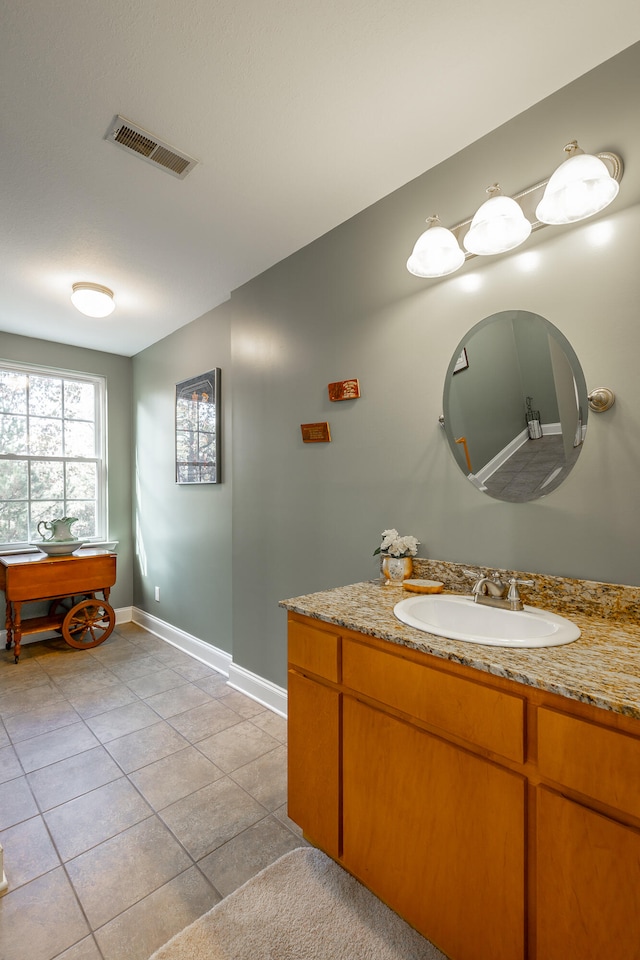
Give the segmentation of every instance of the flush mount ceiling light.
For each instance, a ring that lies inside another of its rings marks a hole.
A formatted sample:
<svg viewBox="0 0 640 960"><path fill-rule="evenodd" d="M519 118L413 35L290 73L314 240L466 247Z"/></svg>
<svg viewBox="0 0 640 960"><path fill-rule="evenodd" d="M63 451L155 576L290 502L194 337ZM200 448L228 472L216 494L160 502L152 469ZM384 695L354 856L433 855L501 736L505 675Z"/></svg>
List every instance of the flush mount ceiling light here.
<svg viewBox="0 0 640 960"><path fill-rule="evenodd" d="M525 217L522 209L514 199L502 195L499 184L495 183L486 190L490 198L483 203L474 216L469 229L463 241L466 250L477 255L492 255L506 252L518 246L526 240L531 232L531 224Z"/></svg>
<svg viewBox="0 0 640 960"><path fill-rule="evenodd" d="M596 155L586 155L573 140L564 150L570 155L551 176L509 197L503 196L497 183L488 189L489 197L474 216L448 229L443 227L437 217L428 218L429 228L419 237L407 262L408 271L421 278L440 278L457 270L465 260L477 256L493 255L510 251L525 241L531 232L546 226L573 223L598 213L616 198L623 173L623 163L619 156L611 152L601 152Z"/></svg>
<svg viewBox="0 0 640 960"><path fill-rule="evenodd" d="M585 154L575 140L563 147L568 156L552 175L546 187L543 197L536 209L537 219L546 224L557 225L575 222L588 218L608 206L618 194L620 184L610 174L604 162L596 156Z"/></svg>
<svg viewBox="0 0 640 960"><path fill-rule="evenodd" d="M102 285L88 282L73 283L71 298L73 304L83 315L95 318L102 318L111 314L115 308L114 295L110 289Z"/></svg>
<svg viewBox="0 0 640 960"><path fill-rule="evenodd" d="M427 219L428 228L417 240L412 253L407 263L407 269L413 274L420 277L429 278L439 277L447 275L458 269L464 261L464 254L452 232L442 226L437 214Z"/></svg>

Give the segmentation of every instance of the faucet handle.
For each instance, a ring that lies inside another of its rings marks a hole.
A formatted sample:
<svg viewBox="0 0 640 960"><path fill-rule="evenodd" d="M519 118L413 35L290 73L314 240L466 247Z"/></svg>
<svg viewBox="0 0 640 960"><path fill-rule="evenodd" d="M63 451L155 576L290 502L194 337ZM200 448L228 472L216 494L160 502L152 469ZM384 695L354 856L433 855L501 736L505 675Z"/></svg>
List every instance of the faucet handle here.
<svg viewBox="0 0 640 960"><path fill-rule="evenodd" d="M518 585L535 586L535 581L531 580L519 579L514 577L509 579L509 587L507 597L508 600L513 604L521 603L521 598L518 589Z"/></svg>

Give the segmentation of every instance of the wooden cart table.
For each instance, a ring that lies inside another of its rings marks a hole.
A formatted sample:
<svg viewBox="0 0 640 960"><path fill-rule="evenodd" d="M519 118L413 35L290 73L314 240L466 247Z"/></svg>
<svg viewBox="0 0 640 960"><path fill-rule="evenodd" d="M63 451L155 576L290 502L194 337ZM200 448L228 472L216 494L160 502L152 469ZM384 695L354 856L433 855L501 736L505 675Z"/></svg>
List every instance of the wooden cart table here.
<svg viewBox="0 0 640 960"><path fill-rule="evenodd" d="M32 553L0 557L0 590L4 591L6 602L6 650L14 648L15 663L19 662L22 635L54 630L61 633L68 645L81 649L97 646L109 636L115 626L115 614L108 601L110 589L116 579L116 554L100 548L86 548L77 554L64 556L50 556ZM49 615L21 619L22 602L50 600ZM96 592L102 592L104 600L96 599Z"/></svg>

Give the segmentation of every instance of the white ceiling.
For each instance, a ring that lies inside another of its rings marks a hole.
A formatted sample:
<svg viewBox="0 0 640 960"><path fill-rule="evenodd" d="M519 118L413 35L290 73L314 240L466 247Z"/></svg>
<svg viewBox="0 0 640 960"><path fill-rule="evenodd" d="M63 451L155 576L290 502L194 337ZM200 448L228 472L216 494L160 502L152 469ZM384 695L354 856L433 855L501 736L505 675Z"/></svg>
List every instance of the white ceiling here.
<svg viewBox="0 0 640 960"><path fill-rule="evenodd" d="M207 0L65 0L3 0L0 46L1 133L0 330L131 356L227 299L233 289L639 39L640 7L636 0L610 0L606 3L542 0L533 5L511 0L448 0ZM182 181L103 140L104 134L117 113L202 162ZM106 321L82 318L68 302L72 282L97 281L114 289L118 308Z"/></svg>

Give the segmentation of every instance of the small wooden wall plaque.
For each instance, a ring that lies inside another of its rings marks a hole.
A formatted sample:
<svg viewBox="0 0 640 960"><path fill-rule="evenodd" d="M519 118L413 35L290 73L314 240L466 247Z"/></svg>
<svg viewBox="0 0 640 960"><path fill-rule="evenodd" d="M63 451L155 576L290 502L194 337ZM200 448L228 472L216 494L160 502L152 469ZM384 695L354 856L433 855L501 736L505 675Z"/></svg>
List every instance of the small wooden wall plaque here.
<svg viewBox="0 0 640 960"><path fill-rule="evenodd" d="M356 399L360 397L360 389L358 379L349 379L328 384L328 392L330 401L338 401Z"/></svg>
<svg viewBox="0 0 640 960"><path fill-rule="evenodd" d="M301 424L302 438L305 443L327 442L331 442L330 428L328 422L320 422L316 423Z"/></svg>

